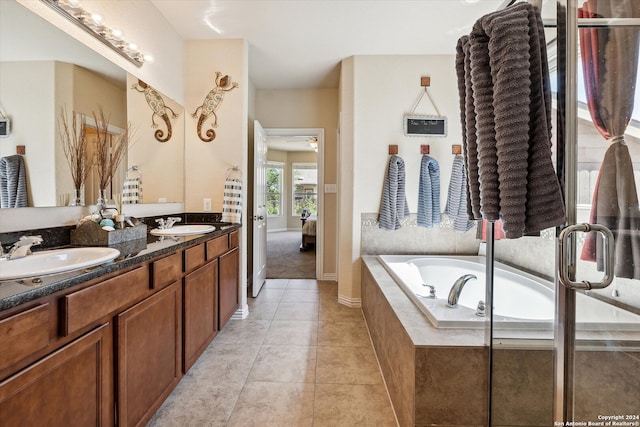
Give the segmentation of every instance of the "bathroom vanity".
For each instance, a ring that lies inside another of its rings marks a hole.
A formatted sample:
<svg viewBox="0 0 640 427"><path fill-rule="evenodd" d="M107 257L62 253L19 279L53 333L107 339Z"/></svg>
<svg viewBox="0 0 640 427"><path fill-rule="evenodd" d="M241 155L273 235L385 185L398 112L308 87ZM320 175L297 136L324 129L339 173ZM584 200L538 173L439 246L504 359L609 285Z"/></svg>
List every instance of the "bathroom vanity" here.
<svg viewBox="0 0 640 427"><path fill-rule="evenodd" d="M0 294L0 410L3 426L41 425L45 426L92 425L144 426L173 389L235 312L239 304L239 225L205 234L174 238L150 237L146 248L134 254L123 254L113 262L93 269L42 278L42 283L14 283L14 287L25 287L13 295Z"/></svg>

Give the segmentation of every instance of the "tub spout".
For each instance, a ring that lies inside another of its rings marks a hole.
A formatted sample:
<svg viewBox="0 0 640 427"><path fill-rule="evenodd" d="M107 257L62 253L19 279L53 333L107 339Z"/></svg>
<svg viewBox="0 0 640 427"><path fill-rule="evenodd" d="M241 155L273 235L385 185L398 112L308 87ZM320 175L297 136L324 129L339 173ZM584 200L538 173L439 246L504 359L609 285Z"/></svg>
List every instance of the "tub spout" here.
<svg viewBox="0 0 640 427"><path fill-rule="evenodd" d="M447 305L453 308L457 306L458 300L462 290L465 285L468 281L473 279L477 279L476 275L470 274L465 274L456 280L452 286L449 293Z"/></svg>

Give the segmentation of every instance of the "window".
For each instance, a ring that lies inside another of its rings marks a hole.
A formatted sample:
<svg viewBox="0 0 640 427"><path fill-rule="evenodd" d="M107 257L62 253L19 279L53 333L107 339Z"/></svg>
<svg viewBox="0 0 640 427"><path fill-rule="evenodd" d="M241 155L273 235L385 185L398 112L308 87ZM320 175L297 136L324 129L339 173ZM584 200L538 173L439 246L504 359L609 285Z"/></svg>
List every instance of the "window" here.
<svg viewBox="0 0 640 427"><path fill-rule="evenodd" d="M317 163L292 163L293 196L292 205L292 215L299 216L303 209L307 209L313 215L317 215Z"/></svg>
<svg viewBox="0 0 640 427"><path fill-rule="evenodd" d="M283 179L283 164L278 162L268 162L266 172L266 185L267 187L266 194L267 216L282 216L282 201Z"/></svg>

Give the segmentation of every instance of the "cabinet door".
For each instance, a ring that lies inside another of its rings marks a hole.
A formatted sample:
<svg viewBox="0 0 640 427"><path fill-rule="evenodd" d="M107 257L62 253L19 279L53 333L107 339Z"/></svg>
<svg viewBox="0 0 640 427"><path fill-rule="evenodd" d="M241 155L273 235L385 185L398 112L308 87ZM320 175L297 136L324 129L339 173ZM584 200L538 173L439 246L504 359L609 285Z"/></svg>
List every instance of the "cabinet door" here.
<svg viewBox="0 0 640 427"><path fill-rule="evenodd" d="M117 316L117 346L118 352L117 367L118 425L123 426L144 425L167 397L181 378L181 338L182 334L181 311L181 282L174 283Z"/></svg>
<svg viewBox="0 0 640 427"><path fill-rule="evenodd" d="M113 426L113 396L112 329L110 324L104 324L0 383L0 423L3 427L16 426L44 426L48 427L89 426Z"/></svg>
<svg viewBox="0 0 640 427"><path fill-rule="evenodd" d="M239 307L239 296L238 292L239 276L239 252L237 248L222 255L219 259L219 267L220 271L219 278L219 327L222 328Z"/></svg>
<svg viewBox="0 0 640 427"><path fill-rule="evenodd" d="M186 373L215 336L218 329L218 303L217 299L218 283L218 261L214 260L184 277L184 372Z"/></svg>

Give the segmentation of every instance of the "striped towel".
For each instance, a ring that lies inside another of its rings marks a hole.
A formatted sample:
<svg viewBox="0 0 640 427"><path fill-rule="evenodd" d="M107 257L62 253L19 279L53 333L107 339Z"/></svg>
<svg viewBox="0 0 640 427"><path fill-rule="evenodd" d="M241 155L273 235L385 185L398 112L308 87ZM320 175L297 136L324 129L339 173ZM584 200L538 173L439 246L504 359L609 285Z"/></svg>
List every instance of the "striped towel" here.
<svg viewBox="0 0 640 427"><path fill-rule="evenodd" d="M141 175L139 171L129 171L125 180L123 184L122 195L122 204L135 204L142 203L142 179Z"/></svg>
<svg viewBox="0 0 640 427"><path fill-rule="evenodd" d="M14 208L27 207L28 203L27 187L26 182L27 181L24 161L21 155L14 155L0 158L0 208Z"/></svg>
<svg viewBox="0 0 640 427"><path fill-rule="evenodd" d="M240 224L242 215L242 180L238 178L226 178L224 186L223 200L222 221L224 222L228 222L236 224Z"/></svg>
<svg viewBox="0 0 640 427"><path fill-rule="evenodd" d="M409 216L409 210L405 193L405 165L403 160L397 155L392 155L389 160L387 172L385 177L383 190L378 221L380 228L388 230L396 230L401 228L400 220Z"/></svg>
<svg viewBox="0 0 640 427"><path fill-rule="evenodd" d="M464 233L474 226L474 221L468 220L467 205L468 195L466 185L467 176L464 161L461 155L456 155L453 161L451 177L448 190L447 200L444 212L453 222L455 231Z"/></svg>
<svg viewBox="0 0 640 427"><path fill-rule="evenodd" d="M418 226L427 227L432 227L441 222L440 203L440 170L437 160L427 155L423 155L421 163L419 184L418 199L417 222Z"/></svg>

